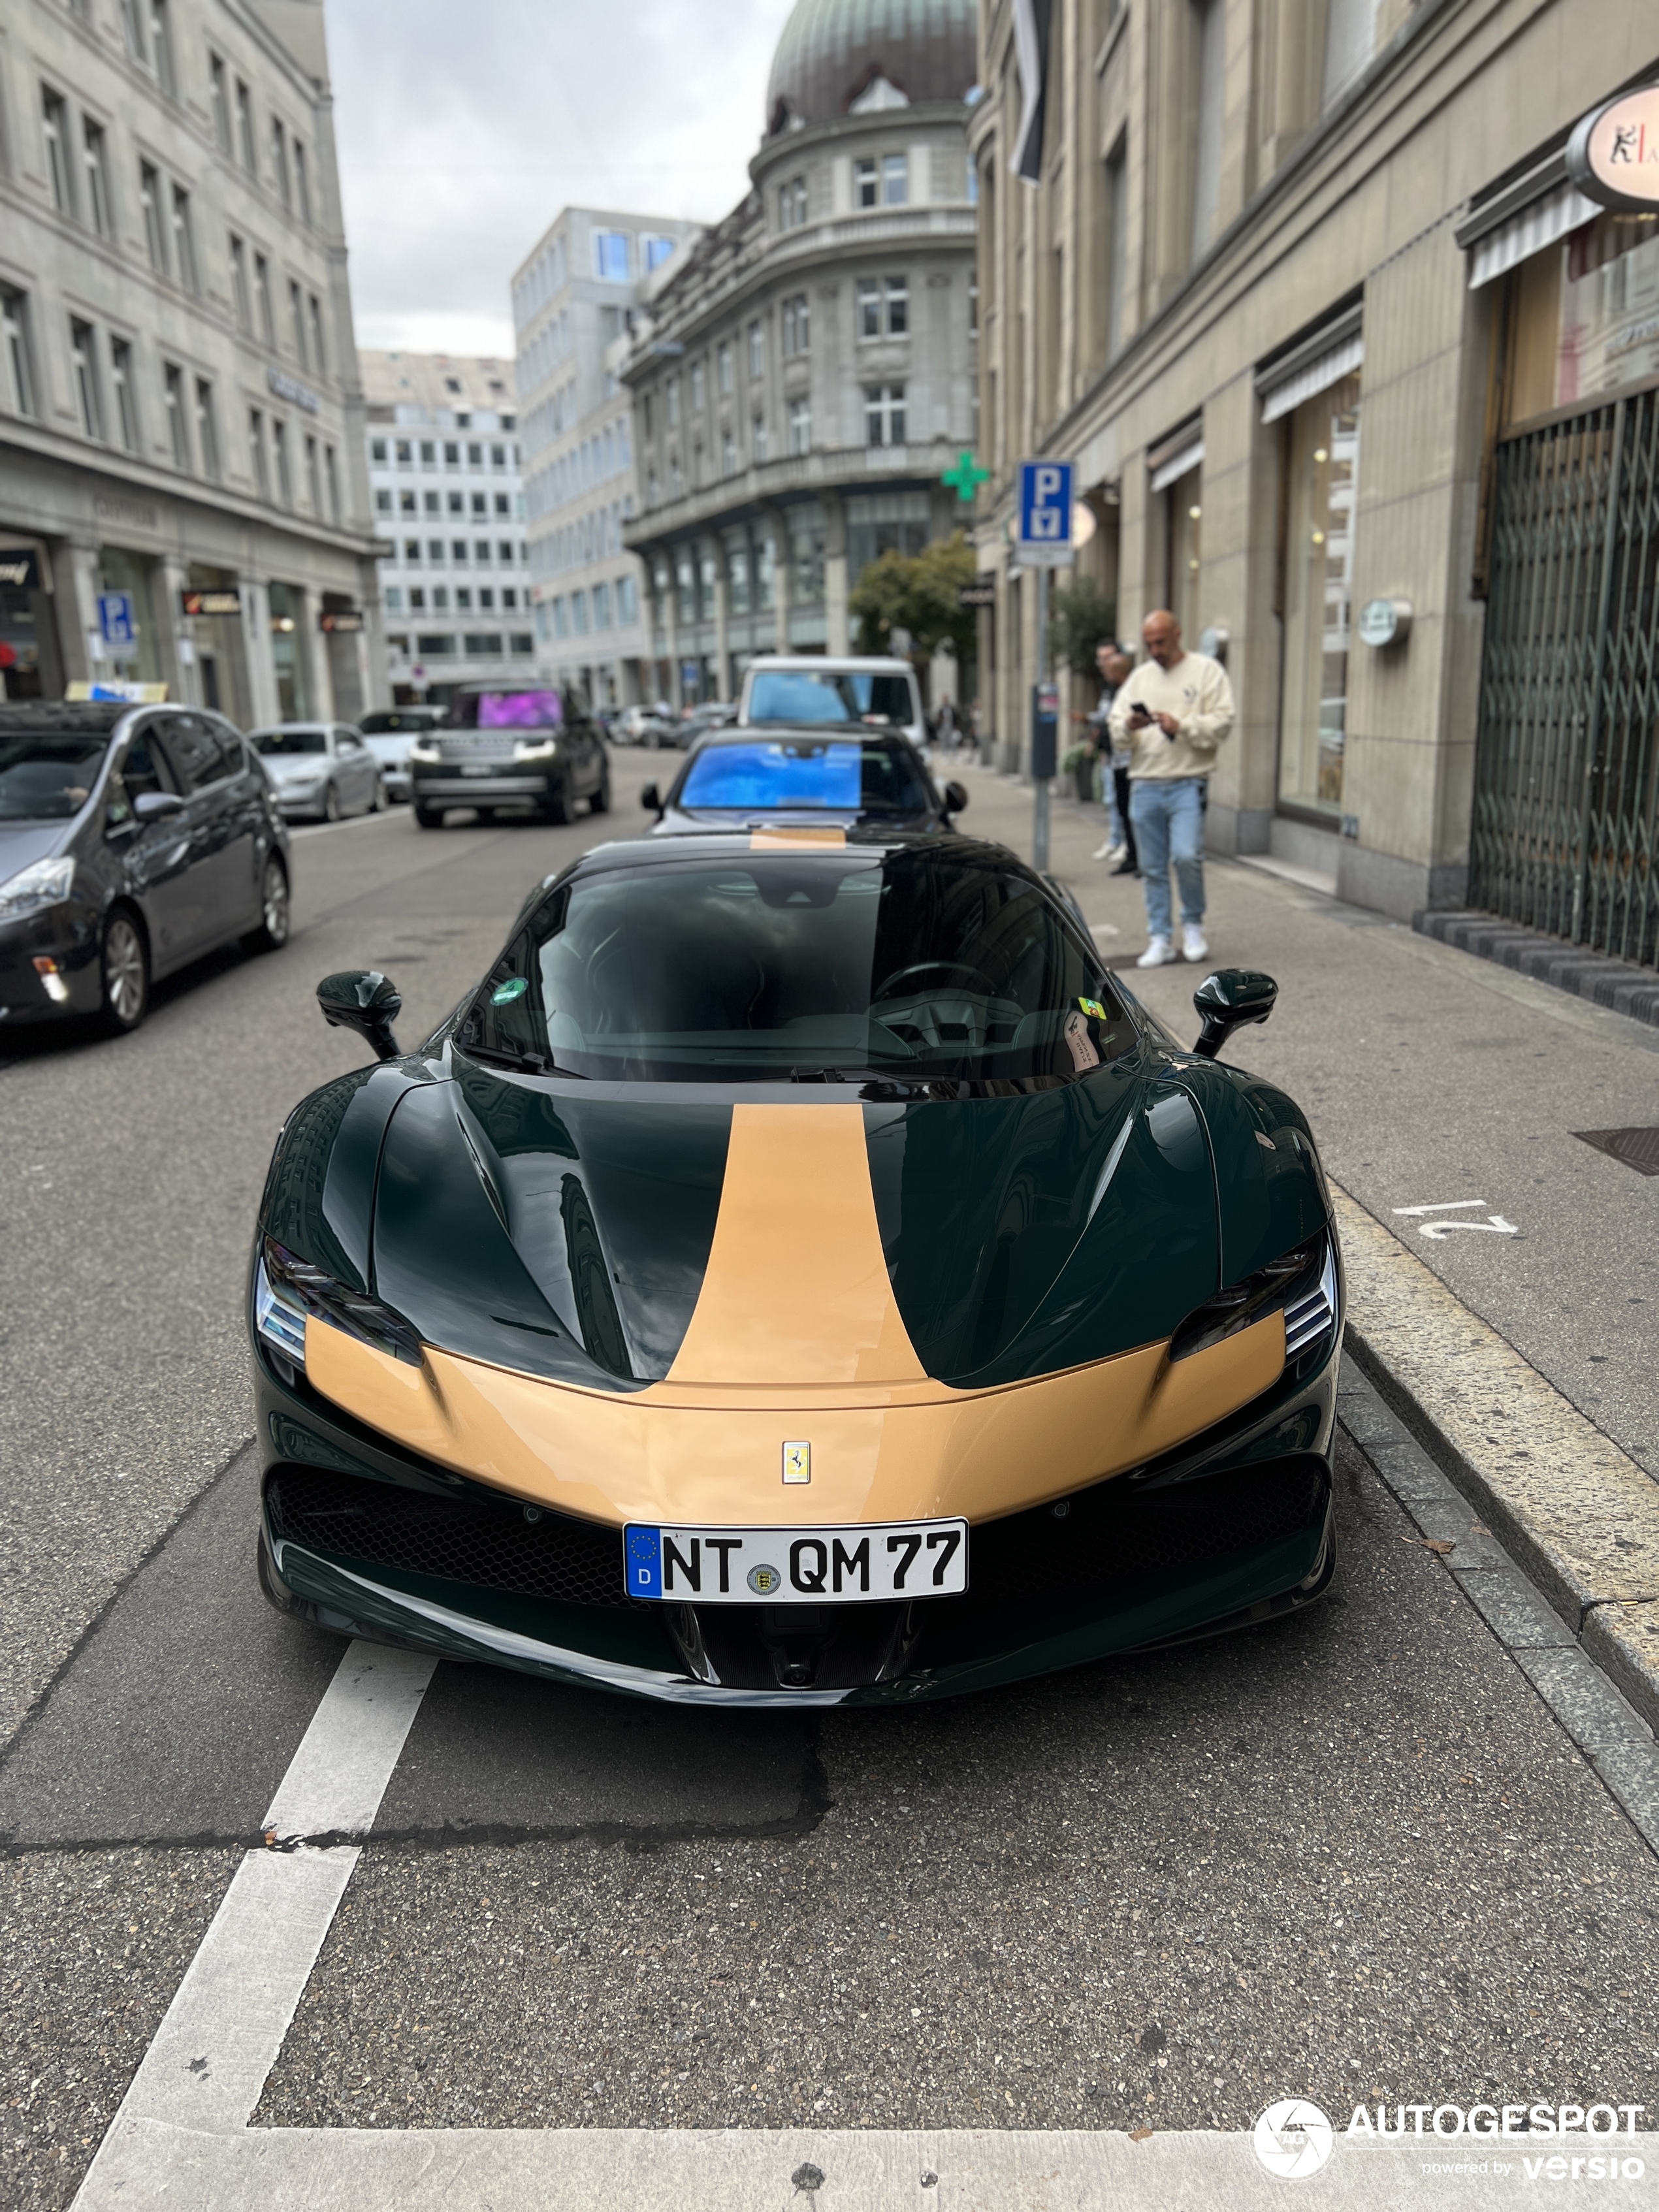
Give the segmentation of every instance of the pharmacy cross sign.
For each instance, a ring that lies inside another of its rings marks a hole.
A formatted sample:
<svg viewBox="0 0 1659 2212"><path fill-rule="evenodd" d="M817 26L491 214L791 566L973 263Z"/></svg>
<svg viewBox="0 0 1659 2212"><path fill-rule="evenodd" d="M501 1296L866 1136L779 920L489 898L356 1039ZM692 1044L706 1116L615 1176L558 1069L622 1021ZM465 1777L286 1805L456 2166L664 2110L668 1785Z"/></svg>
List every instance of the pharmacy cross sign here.
<svg viewBox="0 0 1659 2212"><path fill-rule="evenodd" d="M956 489L959 499L963 504L974 502L979 484L988 480L991 471L978 464L970 450L964 450L953 467L944 472L940 479L943 483Z"/></svg>

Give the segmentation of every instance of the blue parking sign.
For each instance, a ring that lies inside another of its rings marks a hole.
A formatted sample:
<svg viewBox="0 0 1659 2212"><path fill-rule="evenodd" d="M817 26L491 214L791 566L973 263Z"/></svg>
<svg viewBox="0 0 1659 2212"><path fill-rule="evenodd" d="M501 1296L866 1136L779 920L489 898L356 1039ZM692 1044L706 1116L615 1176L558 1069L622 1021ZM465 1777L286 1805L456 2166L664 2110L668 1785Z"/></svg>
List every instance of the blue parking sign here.
<svg viewBox="0 0 1659 2212"><path fill-rule="evenodd" d="M1067 553L1071 552L1073 468L1072 464L1046 460L1023 462L1020 472L1018 544L1021 554Z"/></svg>
<svg viewBox="0 0 1659 2212"><path fill-rule="evenodd" d="M129 593L108 593L99 596L98 605L101 636L110 645L132 645L136 641L132 600Z"/></svg>

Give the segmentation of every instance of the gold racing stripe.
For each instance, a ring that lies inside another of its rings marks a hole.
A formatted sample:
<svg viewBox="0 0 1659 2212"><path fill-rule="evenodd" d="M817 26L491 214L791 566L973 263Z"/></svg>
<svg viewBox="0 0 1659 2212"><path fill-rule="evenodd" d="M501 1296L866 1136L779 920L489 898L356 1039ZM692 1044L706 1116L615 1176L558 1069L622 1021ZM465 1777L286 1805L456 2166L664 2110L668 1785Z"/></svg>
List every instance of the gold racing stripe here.
<svg viewBox="0 0 1659 2212"><path fill-rule="evenodd" d="M751 852L804 847L824 848L845 848L847 842L845 828L778 826L755 830L750 832L750 848Z"/></svg>

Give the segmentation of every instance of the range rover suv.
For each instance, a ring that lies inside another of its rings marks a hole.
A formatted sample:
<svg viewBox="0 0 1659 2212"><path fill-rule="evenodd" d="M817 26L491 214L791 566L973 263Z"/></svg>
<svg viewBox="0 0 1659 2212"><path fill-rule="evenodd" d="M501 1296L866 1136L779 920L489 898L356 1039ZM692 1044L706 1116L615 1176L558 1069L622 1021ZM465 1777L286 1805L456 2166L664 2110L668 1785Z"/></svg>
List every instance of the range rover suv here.
<svg viewBox="0 0 1659 2212"><path fill-rule="evenodd" d="M582 799L592 814L608 811L611 801L610 763L603 738L580 695L555 688L495 684L464 686L454 694L442 725L416 738L407 755L416 821L424 829L441 828L450 809L473 808L482 821L514 816L556 823L570 821Z"/></svg>

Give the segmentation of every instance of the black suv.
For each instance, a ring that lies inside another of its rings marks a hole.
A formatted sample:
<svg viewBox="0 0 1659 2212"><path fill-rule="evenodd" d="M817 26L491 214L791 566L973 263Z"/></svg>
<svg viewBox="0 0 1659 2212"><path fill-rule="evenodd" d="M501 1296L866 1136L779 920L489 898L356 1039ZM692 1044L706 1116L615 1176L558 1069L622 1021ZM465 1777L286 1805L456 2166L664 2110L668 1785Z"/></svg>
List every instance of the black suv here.
<svg viewBox="0 0 1659 2212"><path fill-rule="evenodd" d="M572 820L579 799L595 815L608 811L611 802L610 763L603 736L580 694L549 686L500 683L465 686L455 692L442 725L413 741L408 757L416 819L422 828L441 828L450 808L475 808L483 821L513 814L560 824Z"/></svg>
<svg viewBox="0 0 1659 2212"><path fill-rule="evenodd" d="M276 949L289 934L289 842L270 782L240 734L220 715L183 707L17 702L0 706L0 1019L9 1025L88 1016L115 1034L136 1030L146 1014L153 981L238 938L251 950Z"/></svg>

